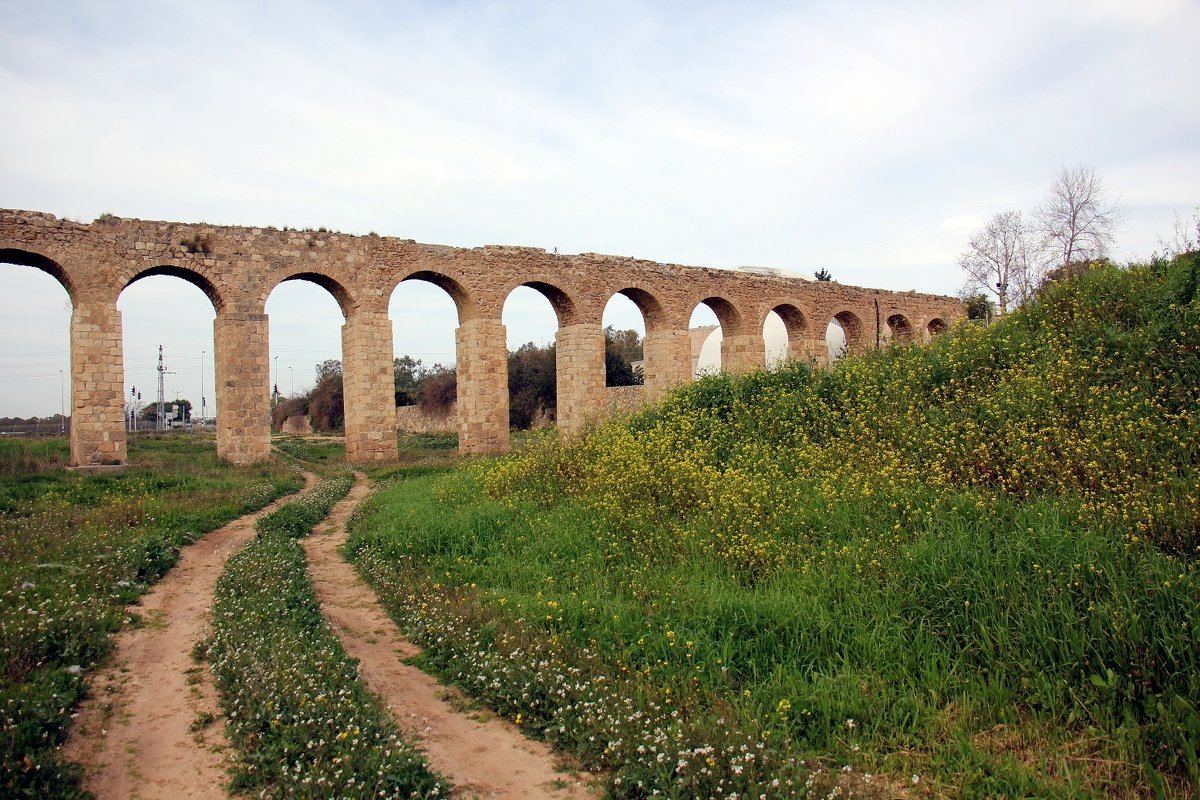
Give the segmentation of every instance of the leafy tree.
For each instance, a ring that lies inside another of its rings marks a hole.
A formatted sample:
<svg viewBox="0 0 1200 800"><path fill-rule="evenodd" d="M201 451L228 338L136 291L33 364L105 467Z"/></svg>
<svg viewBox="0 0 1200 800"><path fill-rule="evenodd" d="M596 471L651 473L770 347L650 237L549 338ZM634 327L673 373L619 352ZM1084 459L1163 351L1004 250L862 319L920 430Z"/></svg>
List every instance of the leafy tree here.
<svg viewBox="0 0 1200 800"><path fill-rule="evenodd" d="M977 293L964 298L964 305L966 310L967 318L971 320L978 320L989 321L995 314L995 307L985 294L981 293Z"/></svg>
<svg viewBox="0 0 1200 800"><path fill-rule="evenodd" d="M438 415L447 413L455 403L457 398L457 377L455 368L438 364L424 373L421 379L418 396L418 402L422 410L427 414Z"/></svg>
<svg viewBox="0 0 1200 800"><path fill-rule="evenodd" d="M606 386L615 386L640 385L645 381L640 366L635 368L633 364L642 360L643 353L641 336L634 330L616 330L611 326L604 328L605 342L605 356Z"/></svg>
<svg viewBox="0 0 1200 800"><path fill-rule="evenodd" d="M304 395L282 399L274 408L272 412L272 425L275 430L281 430L284 422L288 419L295 416L308 416L311 392Z"/></svg>
<svg viewBox="0 0 1200 800"><path fill-rule="evenodd" d="M314 429L323 432L331 432L344 429L344 396L342 366L341 361L330 359L316 366L317 382L309 396L309 415Z"/></svg>
<svg viewBox="0 0 1200 800"><path fill-rule="evenodd" d="M316 377L318 384L323 381L334 377L341 378L342 374L342 362L337 359L329 359L316 366Z"/></svg>
<svg viewBox="0 0 1200 800"><path fill-rule="evenodd" d="M1103 181L1091 166L1078 165L1070 168L1062 167L1051 186L1048 196L1034 213L1036 228L1054 262L1063 266L1105 258L1115 243L1115 230L1121 221L1122 211L1115 201L1111 201Z"/></svg>
<svg viewBox="0 0 1200 800"><path fill-rule="evenodd" d="M814 275L817 282L831 282L833 278L832 274L824 268L820 268Z"/></svg>
<svg viewBox="0 0 1200 800"><path fill-rule="evenodd" d="M421 385L426 373L421 361L406 355L394 359L393 366L394 370L395 402L396 406L407 406L417 404L420 393Z"/></svg>
<svg viewBox="0 0 1200 800"><path fill-rule="evenodd" d="M510 406L510 425L515 429L529 429L541 416L554 421L556 414L557 388L556 383L556 350L554 345L541 347L530 342L509 353L508 363Z"/></svg>
<svg viewBox="0 0 1200 800"><path fill-rule="evenodd" d="M180 421L190 421L192 405L190 401L185 399L165 401L164 408L164 413L168 419ZM145 405L142 409L142 418L149 421L157 421L157 401Z"/></svg>

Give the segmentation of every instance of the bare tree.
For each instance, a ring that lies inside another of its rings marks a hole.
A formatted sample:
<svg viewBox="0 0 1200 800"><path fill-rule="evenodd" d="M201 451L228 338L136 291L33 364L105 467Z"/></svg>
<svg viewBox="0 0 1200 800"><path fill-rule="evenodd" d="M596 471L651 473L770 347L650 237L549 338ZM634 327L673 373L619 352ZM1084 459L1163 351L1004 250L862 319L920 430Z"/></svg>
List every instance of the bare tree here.
<svg viewBox="0 0 1200 800"><path fill-rule="evenodd" d="M1044 202L1034 213L1036 227L1048 251L1053 254L1053 261L1063 266L1106 257L1115 241L1115 230L1121 220L1122 211L1115 201L1110 201L1104 182L1091 166L1079 165L1071 168L1063 166L1057 175Z"/></svg>
<svg viewBox="0 0 1200 800"><path fill-rule="evenodd" d="M1174 241L1169 243L1159 237L1159 244L1162 251L1161 257L1168 259L1189 253L1200 251L1200 207L1197 207L1190 221L1184 222L1176 211L1174 217Z"/></svg>
<svg viewBox="0 0 1200 800"><path fill-rule="evenodd" d="M1017 306L1026 302L1034 295L1041 271L1036 259L1031 257L1029 244L1030 228L1019 211L1008 211L995 214L982 229L972 236L967 250L957 258L968 278L963 288L963 297L979 293L996 296L1001 315L1006 313L1009 300L1015 300Z"/></svg>

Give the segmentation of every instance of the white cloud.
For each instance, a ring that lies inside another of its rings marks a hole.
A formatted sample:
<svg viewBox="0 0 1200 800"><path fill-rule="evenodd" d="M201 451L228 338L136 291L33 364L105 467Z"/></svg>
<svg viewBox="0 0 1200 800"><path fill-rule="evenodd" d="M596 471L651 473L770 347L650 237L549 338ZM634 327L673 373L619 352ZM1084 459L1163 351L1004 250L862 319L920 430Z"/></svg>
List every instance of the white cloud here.
<svg viewBox="0 0 1200 800"><path fill-rule="evenodd" d="M849 4L581 3L532 6L495 2L373 4L371 3L10 3L0 35L0 87L7 118L0 130L0 206L38 209L87 220L104 211L130 216L262 225L323 226L463 246L503 243L620 254L701 265L769 264L808 273L825 266L843 282L952 293L960 282L955 260L974 226L998 210L1033 208L1061 164L1092 163L1128 208L1120 252L1147 255L1171 226L1173 210L1190 216L1200 179L1200 50L1192 46L1200 8L1187 0ZM396 348L434 354L453 350L453 319L414 300L397 319ZM316 343L299 346L293 370L310 379L315 356L340 351L337 323ZM507 321L513 336L545 339L553 328ZM211 321L197 320L196 342L211 340ZM308 299L283 303L305 318ZM18 400L0 390L0 415ZM0 342L10 340L7 313L0 321ZM53 402L49 388L37 401L43 410Z"/></svg>

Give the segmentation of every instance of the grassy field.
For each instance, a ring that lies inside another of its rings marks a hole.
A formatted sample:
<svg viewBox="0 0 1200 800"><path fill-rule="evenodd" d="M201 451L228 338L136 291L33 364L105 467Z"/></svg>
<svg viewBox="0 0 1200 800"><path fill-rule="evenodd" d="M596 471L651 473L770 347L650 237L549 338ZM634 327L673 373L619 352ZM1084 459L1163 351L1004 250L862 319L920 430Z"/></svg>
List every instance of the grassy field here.
<svg viewBox="0 0 1200 800"><path fill-rule="evenodd" d="M0 440L0 632L0 795L7 797L72 797L80 792L73 769L58 758L57 750L66 735L70 712L83 693L83 676L111 649L110 634L125 624L137 624L125 608L173 565L181 545L302 485L296 470L277 463L235 469L218 463L212 440L176 434L168 438L136 438L130 443L130 468L93 473L63 470L67 455L66 440Z"/></svg>
<svg viewBox="0 0 1200 800"><path fill-rule="evenodd" d="M1194 797L1200 776L1200 638L1193 627L1200 618L1200 475L1200 312L1196 257L1123 270L1104 266L1048 290L1038 303L987 329L968 325L924 348L901 347L816 372L802 365L742 378L712 377L672 395L662 406L570 442L536 442L514 457L441 474L399 475L358 518L350 548L354 558L408 633L427 648L426 665L607 775L614 797L775 797L845 795L872 797Z"/></svg>

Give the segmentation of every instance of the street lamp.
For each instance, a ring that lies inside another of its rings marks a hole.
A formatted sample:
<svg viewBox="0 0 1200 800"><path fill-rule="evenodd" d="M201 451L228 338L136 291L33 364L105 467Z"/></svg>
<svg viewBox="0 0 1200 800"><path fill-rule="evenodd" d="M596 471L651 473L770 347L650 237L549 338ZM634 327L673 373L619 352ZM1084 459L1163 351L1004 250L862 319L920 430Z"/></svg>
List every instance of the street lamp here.
<svg viewBox="0 0 1200 800"><path fill-rule="evenodd" d="M274 357L275 363L274 397L276 402L278 402L279 395L278 384L278 374L279 356L277 355Z"/></svg>
<svg viewBox="0 0 1200 800"><path fill-rule="evenodd" d="M204 364L206 351L202 350L200 369L201 395L201 413L200 417L202 426L206 415L204 389Z"/></svg>

